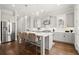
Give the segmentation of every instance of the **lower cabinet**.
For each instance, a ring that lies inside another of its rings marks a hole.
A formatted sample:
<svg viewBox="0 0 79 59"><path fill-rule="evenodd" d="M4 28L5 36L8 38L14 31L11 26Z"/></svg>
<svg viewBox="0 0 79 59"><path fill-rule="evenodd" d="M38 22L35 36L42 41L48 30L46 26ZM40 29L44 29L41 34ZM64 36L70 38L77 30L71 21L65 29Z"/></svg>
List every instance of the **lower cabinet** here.
<svg viewBox="0 0 79 59"><path fill-rule="evenodd" d="M57 41L69 43L72 43L73 45L75 38L75 37L74 33L70 33L60 32L55 32L54 35L54 40Z"/></svg>
<svg viewBox="0 0 79 59"><path fill-rule="evenodd" d="M50 36L45 37L45 46L47 50L50 50L54 44L53 39L52 40L53 36L52 35L48 35Z"/></svg>
<svg viewBox="0 0 79 59"><path fill-rule="evenodd" d="M63 41L63 33L61 32L55 32L53 35L54 38L53 39L57 41Z"/></svg>
<svg viewBox="0 0 79 59"><path fill-rule="evenodd" d="M79 54L79 36L78 31L75 35L75 44L74 42L75 48Z"/></svg>
<svg viewBox="0 0 79 59"><path fill-rule="evenodd" d="M64 36L65 42L72 43L74 43L75 39L75 34L73 33L64 33Z"/></svg>
<svg viewBox="0 0 79 59"><path fill-rule="evenodd" d="M79 53L79 41L75 43L75 48L78 53Z"/></svg>

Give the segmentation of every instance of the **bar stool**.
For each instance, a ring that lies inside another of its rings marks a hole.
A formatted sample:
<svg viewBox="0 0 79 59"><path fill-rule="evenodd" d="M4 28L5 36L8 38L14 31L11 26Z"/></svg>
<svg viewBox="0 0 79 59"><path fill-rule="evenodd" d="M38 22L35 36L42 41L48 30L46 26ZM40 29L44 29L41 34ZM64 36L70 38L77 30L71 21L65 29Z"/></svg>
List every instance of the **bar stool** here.
<svg viewBox="0 0 79 59"><path fill-rule="evenodd" d="M25 43L25 41L26 33L24 31L21 35L21 40L22 38L21 42L24 43Z"/></svg>
<svg viewBox="0 0 79 59"><path fill-rule="evenodd" d="M20 44L21 42L21 38L22 40L21 36L21 32L18 32L17 35L17 39L19 40L17 40Z"/></svg>
<svg viewBox="0 0 79 59"><path fill-rule="evenodd" d="M28 36L28 41L32 42L30 43L35 43L36 41L36 35L33 33L29 33Z"/></svg>
<svg viewBox="0 0 79 59"><path fill-rule="evenodd" d="M37 53L38 49L37 51L38 47L37 36L33 33L29 33L28 36L28 43L29 41L32 45L31 46L35 45L36 51L36 55Z"/></svg>

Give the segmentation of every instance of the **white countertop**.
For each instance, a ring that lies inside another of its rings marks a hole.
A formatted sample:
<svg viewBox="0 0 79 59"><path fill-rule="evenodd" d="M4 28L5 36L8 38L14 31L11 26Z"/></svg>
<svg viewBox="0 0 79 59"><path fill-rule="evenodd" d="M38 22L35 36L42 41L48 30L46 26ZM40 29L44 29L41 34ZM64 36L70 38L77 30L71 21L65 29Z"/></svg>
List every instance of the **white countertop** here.
<svg viewBox="0 0 79 59"><path fill-rule="evenodd" d="M31 33L35 33L36 35L45 36L52 35L54 33L50 32L41 32L37 31L39 32L35 31L37 32L33 31L35 32L31 31L26 31L24 32Z"/></svg>
<svg viewBox="0 0 79 59"><path fill-rule="evenodd" d="M43 32L47 31L48 32L53 32L53 29L56 31L54 32L64 32L65 34L65 31L70 31L72 29L74 34L75 32L74 31L74 27L65 27L67 28L40 28L40 30L38 30L35 28L31 31ZM70 33L72 32L68 32Z"/></svg>

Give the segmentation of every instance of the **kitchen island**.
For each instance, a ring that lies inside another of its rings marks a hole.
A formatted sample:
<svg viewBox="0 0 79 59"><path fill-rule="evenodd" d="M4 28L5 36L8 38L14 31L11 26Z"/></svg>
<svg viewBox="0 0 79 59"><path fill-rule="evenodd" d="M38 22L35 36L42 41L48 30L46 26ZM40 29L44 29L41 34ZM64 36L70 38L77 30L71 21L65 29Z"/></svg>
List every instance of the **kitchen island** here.
<svg viewBox="0 0 79 59"><path fill-rule="evenodd" d="M24 32L29 34L30 33L34 33L35 35L40 37L40 39L41 43L40 41L41 53L43 55L45 55L45 49L50 50L51 50L52 46L54 45L53 40L53 33L51 32L43 32L35 31L37 32L33 31L26 31Z"/></svg>

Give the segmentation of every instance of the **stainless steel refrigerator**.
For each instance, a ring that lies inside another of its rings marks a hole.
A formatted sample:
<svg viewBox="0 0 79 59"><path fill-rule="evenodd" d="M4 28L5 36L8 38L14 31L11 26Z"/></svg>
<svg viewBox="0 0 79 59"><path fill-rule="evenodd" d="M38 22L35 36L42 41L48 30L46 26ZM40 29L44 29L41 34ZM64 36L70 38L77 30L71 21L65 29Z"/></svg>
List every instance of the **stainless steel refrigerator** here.
<svg viewBox="0 0 79 59"><path fill-rule="evenodd" d="M1 21L1 43L3 43L15 40L15 24L8 21Z"/></svg>
<svg viewBox="0 0 79 59"><path fill-rule="evenodd" d="M1 20L0 22L0 44L1 42Z"/></svg>

